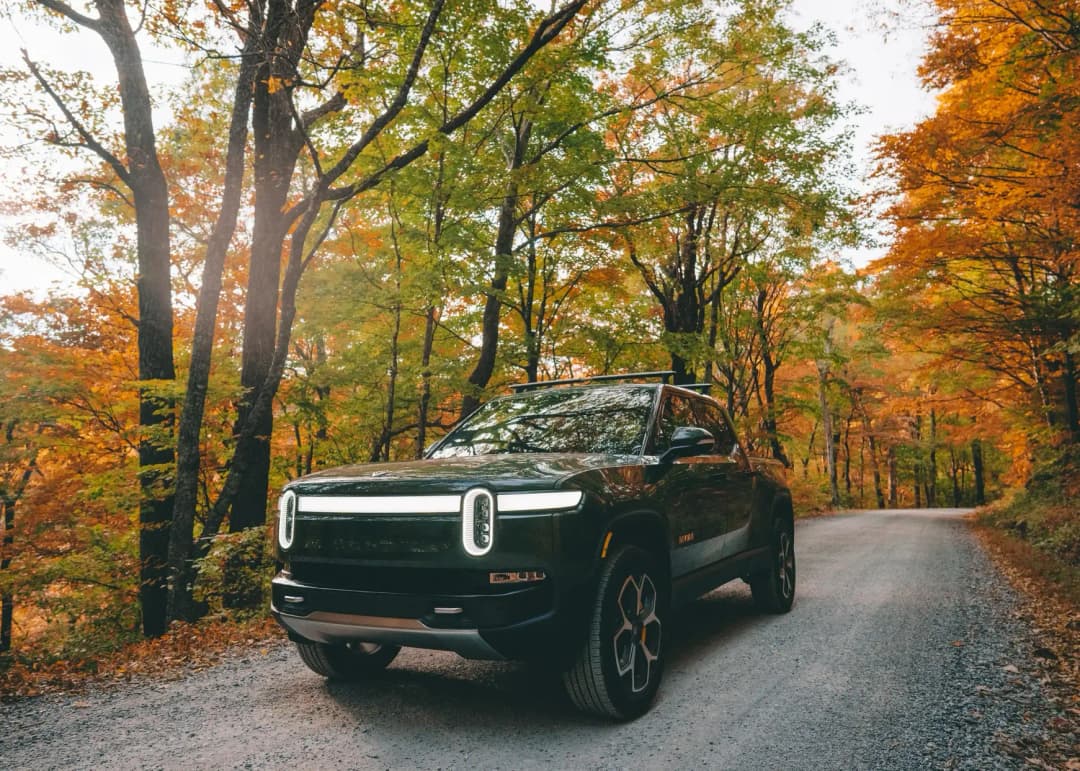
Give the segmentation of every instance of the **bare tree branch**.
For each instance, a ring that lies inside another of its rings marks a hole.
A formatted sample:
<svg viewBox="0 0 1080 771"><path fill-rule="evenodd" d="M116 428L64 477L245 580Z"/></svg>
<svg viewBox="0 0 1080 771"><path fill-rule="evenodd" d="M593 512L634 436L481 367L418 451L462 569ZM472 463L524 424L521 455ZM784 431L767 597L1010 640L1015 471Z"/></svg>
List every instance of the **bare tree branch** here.
<svg viewBox="0 0 1080 771"><path fill-rule="evenodd" d="M130 187L131 181L128 170L118 158L104 147L89 131L81 121L76 117L56 91L52 87L41 72L37 65L30 59L26 50L21 49L22 57L29 70L42 88L62 112L69 123L81 137L86 147L95 153L110 166L122 181Z"/></svg>

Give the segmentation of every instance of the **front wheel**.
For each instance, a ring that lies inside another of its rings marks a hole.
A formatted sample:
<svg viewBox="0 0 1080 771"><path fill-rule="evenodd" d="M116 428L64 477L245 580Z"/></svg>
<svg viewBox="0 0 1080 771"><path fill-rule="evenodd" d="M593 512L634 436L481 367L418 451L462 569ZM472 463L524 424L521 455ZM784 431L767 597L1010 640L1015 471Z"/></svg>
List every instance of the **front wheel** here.
<svg viewBox="0 0 1080 771"><path fill-rule="evenodd" d="M400 650L400 646L361 642L355 642L343 645L332 645L315 642L297 642L296 646L302 660L314 672L332 680L355 681L370 677L384 670L396 656Z"/></svg>
<svg viewBox="0 0 1080 771"><path fill-rule="evenodd" d="M794 531L791 523L778 519L774 524L770 546L770 568L751 576L749 581L753 598L758 606L763 610L770 613L786 613L792 608L795 590L796 570L794 547Z"/></svg>
<svg viewBox="0 0 1080 771"><path fill-rule="evenodd" d="M649 553L635 546L623 546L605 561L598 584L585 642L577 654L572 665L563 675L563 685L573 704L582 711L620 720L633 719L648 710L660 685L663 661L662 634L667 615L667 588L664 576Z"/></svg>

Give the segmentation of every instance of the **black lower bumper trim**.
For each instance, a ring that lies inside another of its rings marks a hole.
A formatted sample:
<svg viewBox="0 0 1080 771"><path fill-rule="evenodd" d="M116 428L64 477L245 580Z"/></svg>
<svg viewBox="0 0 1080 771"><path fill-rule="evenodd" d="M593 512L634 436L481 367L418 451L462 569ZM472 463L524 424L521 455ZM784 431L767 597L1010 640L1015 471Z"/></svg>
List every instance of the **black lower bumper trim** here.
<svg viewBox="0 0 1080 771"><path fill-rule="evenodd" d="M501 630L530 626L532 622L546 622L554 616L556 605L551 579L535 585L496 594L474 595L433 595L403 594L322 587L303 583L282 572L272 582L272 603L275 615L293 634L308 639L325 642L354 640L379 641L423 647L462 651L458 642L472 634L479 635L482 646L464 645L470 657L503 658L492 647L493 656L477 655L488 644L482 642L492 630L500 641L508 638ZM340 623L347 627L363 627L360 629L329 629L324 623ZM379 627L378 639L362 637L373 627ZM402 632L401 621L412 627L408 634ZM343 617L352 617L354 621L344 621ZM305 618L320 624L305 623ZM381 628L389 624L390 632Z"/></svg>

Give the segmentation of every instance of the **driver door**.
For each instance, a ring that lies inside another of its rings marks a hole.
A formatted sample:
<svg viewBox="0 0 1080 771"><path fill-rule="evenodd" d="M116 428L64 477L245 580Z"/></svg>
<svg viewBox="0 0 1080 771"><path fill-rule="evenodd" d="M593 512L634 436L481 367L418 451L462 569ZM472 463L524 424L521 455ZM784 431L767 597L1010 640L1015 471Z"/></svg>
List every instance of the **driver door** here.
<svg viewBox="0 0 1080 771"><path fill-rule="evenodd" d="M671 537L671 561L673 578L685 575L710 565L721 558L724 536L729 521L724 494L729 476L732 472L732 460L718 446L713 452L676 459L665 469L656 489L668 518ZM693 426L714 430L704 420L704 401L681 393L671 392L666 395L660 413L653 453L660 455L668 449L675 428Z"/></svg>

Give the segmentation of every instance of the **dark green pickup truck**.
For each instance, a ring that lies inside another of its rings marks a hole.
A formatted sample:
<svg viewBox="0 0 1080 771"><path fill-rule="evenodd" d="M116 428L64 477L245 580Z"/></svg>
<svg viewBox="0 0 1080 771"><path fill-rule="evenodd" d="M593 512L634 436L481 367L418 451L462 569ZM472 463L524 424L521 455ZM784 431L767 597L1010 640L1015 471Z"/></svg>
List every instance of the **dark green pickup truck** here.
<svg viewBox="0 0 1080 771"><path fill-rule="evenodd" d="M746 455L723 407L696 390L660 383L554 382L519 386L517 393L490 401L433 446L422 460L341 467L306 476L285 486L279 505L278 544L283 570L273 579L273 611L311 670L330 678L359 679L383 669L403 646L450 650L471 658L534 660L558 667L570 699L580 709L623 720L647 711L661 681L669 610L737 577L748 581L757 604L769 612L787 612L793 603L795 580L792 506L780 464Z"/></svg>

